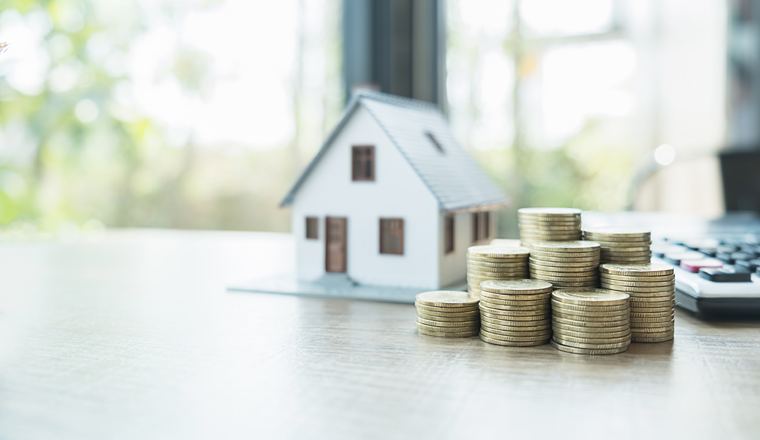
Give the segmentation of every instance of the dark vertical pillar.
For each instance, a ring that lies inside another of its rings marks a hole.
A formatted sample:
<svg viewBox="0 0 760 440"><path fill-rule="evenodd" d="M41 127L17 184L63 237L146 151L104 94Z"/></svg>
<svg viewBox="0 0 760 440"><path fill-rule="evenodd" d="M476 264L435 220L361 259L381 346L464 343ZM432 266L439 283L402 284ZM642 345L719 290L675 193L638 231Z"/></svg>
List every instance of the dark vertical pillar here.
<svg viewBox="0 0 760 440"><path fill-rule="evenodd" d="M371 86L383 92L437 103L445 111L445 21L443 0L343 0L343 71L348 97L351 89L357 86Z"/></svg>

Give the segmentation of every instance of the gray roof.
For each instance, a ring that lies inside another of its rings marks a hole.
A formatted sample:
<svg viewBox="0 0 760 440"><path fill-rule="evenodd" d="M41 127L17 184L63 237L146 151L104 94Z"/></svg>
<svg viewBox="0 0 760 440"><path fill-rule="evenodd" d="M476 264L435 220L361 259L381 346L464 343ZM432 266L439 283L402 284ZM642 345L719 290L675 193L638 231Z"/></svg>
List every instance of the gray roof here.
<svg viewBox="0 0 760 440"><path fill-rule="evenodd" d="M438 200L441 210L456 210L489 205L498 205L506 203L506 197L485 173L469 153L464 150L453 137L448 124L441 112L432 104L371 91L361 91L354 94L340 121L326 140L320 150L298 179L280 204L284 206L291 204L295 194L352 114L360 105L367 109ZM425 133L432 133L445 152L439 152Z"/></svg>

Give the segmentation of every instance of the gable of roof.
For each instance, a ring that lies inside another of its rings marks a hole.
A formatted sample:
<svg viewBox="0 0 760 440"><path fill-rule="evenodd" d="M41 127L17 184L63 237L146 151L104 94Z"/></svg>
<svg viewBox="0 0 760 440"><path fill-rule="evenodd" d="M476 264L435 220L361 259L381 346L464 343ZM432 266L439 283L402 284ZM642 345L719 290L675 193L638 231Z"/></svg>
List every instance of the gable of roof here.
<svg viewBox="0 0 760 440"><path fill-rule="evenodd" d="M306 168L282 201L281 207L291 204L298 190L355 111L361 104L371 115L406 159L438 201L442 210L458 210L487 205L500 205L506 203L506 197L491 180L470 154L463 149L454 138L447 122L441 113L433 104L371 91L361 91L354 94L339 122L330 134L315 157ZM437 148L428 134L432 135L443 151Z"/></svg>

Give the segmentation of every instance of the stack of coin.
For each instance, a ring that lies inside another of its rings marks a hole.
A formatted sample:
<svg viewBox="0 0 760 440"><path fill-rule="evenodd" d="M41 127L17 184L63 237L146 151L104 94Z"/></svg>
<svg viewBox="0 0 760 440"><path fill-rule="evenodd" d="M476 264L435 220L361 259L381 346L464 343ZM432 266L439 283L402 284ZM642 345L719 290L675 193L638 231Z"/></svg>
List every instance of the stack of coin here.
<svg viewBox="0 0 760 440"><path fill-rule="evenodd" d="M650 231L641 229L629 228L585 228L583 231L584 240L588 240L600 243L601 249L600 263L605 263L628 264L645 264L651 262L651 254L650 247L652 243Z"/></svg>
<svg viewBox="0 0 760 440"><path fill-rule="evenodd" d="M577 288L575 289L557 289L552 294L552 325L553 333L551 345L561 351L579 354L613 354L626 351L631 342L631 330L629 322L629 294L596 288Z"/></svg>
<svg viewBox="0 0 760 440"><path fill-rule="evenodd" d="M488 280L519 279L528 278L528 263L529 249L521 247L507 247L487 245L468 247L467 256L467 279L470 293L480 293L480 282Z"/></svg>
<svg viewBox="0 0 760 440"><path fill-rule="evenodd" d="M601 283L603 288L626 293L630 295L631 316L630 320L633 342L662 342L672 340L674 336L675 274L672 267L664 264L645 264L635 265L609 264L600 265Z"/></svg>
<svg viewBox="0 0 760 440"><path fill-rule="evenodd" d="M470 337L478 335L480 320L478 306L479 296L459 291L430 291L416 295L415 304L417 312L416 324L419 333L431 336L448 337Z"/></svg>
<svg viewBox="0 0 760 440"><path fill-rule="evenodd" d="M523 279L519 280L501 280L485 281L481 283L480 303L481 319L480 339L491 344L509 346L533 346L547 343L551 335L551 312L550 299L553 288L551 284L538 280Z"/></svg>
<svg viewBox="0 0 760 440"><path fill-rule="evenodd" d="M528 247L532 242L543 241L573 241L581 239L581 210L569 208L522 208L518 210L518 226L522 245Z"/></svg>
<svg viewBox="0 0 760 440"><path fill-rule="evenodd" d="M600 254L600 247L598 243L587 241L569 241L565 242L535 242L531 244L530 255L530 277L551 283L555 288L566 287L596 287L598 280L598 269Z"/></svg>

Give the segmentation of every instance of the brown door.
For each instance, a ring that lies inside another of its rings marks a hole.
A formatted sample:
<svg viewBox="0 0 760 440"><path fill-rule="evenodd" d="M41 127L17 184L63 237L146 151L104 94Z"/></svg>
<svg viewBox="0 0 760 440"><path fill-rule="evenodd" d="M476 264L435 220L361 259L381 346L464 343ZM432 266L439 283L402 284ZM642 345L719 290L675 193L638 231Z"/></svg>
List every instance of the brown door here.
<svg viewBox="0 0 760 440"><path fill-rule="evenodd" d="M326 222L326 272L346 272L346 266L347 218L326 217Z"/></svg>

